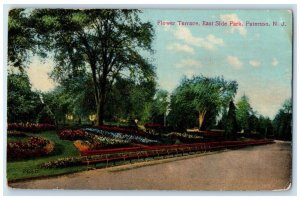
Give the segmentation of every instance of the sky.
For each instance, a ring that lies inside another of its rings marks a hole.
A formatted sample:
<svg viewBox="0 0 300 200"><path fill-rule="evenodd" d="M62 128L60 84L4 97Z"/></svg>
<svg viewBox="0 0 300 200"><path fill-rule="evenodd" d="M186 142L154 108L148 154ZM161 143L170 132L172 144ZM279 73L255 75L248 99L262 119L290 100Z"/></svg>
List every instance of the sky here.
<svg viewBox="0 0 300 200"><path fill-rule="evenodd" d="M155 38L153 44L154 54L144 56L149 56L157 70L158 83L160 88L172 92L179 84L181 79L185 76L190 77L200 75L211 77L222 76L227 80L236 80L238 83L238 91L235 100L236 103L243 94L247 95L254 110L263 115L273 118L276 114L285 100L291 97L292 69L292 13L288 10L170 10L158 9L156 10L143 10L140 16L143 21L150 21L153 25L155 33ZM37 57L34 57L28 72L33 88L43 91L47 91L54 88L55 84L47 75L52 69L54 64L51 60L41 63ZM269 23L271 26L245 26L246 22ZM186 22L196 22L201 25L179 25L179 21ZM229 22L240 22L244 26L229 26ZM213 22L213 26L202 26L203 21L208 22ZM173 25L162 25L159 21L170 22L174 22ZM227 23L227 26L217 26L216 21ZM280 24L284 21L284 26L273 26L273 22Z"/></svg>

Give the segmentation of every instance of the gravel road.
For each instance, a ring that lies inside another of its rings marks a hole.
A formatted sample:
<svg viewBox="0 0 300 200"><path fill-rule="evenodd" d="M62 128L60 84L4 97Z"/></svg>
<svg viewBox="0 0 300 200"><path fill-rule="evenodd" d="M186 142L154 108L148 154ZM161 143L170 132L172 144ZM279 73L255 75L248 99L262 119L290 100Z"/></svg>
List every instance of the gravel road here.
<svg viewBox="0 0 300 200"><path fill-rule="evenodd" d="M290 183L292 158L291 155L291 144L288 142L282 142L278 141L274 144L251 147L235 150L229 150L218 152L188 156L184 158L178 158L127 165L103 169L92 170L66 175L48 178L18 182L9 184L10 187L18 188L43 189L120 189L175 190L270 190L287 189Z"/></svg>

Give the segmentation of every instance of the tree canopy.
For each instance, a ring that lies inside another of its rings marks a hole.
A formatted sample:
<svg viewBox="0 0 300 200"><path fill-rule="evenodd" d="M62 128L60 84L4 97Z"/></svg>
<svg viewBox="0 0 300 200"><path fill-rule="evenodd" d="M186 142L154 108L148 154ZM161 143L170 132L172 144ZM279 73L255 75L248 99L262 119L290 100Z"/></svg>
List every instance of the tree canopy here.
<svg viewBox="0 0 300 200"><path fill-rule="evenodd" d="M28 60L29 55L31 50L32 51L33 51L36 44L36 40L34 39L34 35L31 28L30 21L26 15L24 11L24 9L13 9L9 11L8 26L8 64L14 67L18 67L22 72L24 70L22 69L26 66L25 64Z"/></svg>
<svg viewBox="0 0 300 200"><path fill-rule="evenodd" d="M148 22L144 23L138 17L139 10L121 10L103 9L99 10L93 9L81 10L69 9L35 9L29 13L29 20L33 30L34 37L39 48L39 53L46 53L53 58L56 64L52 77L56 79L60 83L64 81L85 75L91 77L94 93L93 97L95 100L97 115L97 124L103 123L105 110L105 106L107 101L107 95L116 79L120 75L131 77L137 81L141 81L154 79L155 75L154 68L149 61L142 56L140 52L152 52L151 44L154 36L152 25Z"/></svg>
<svg viewBox="0 0 300 200"><path fill-rule="evenodd" d="M19 73L15 74L9 73L8 76L8 84L7 107L7 112L8 122L35 122L36 118L40 110L43 106L41 101L40 96L37 92L33 92L31 89L31 85L29 79L27 75L23 73Z"/></svg>
<svg viewBox="0 0 300 200"><path fill-rule="evenodd" d="M253 127L251 125L251 118L253 122L253 117L251 117L255 114L249 102L249 98L245 95L244 94L238 102L237 101L236 107L237 105L237 109L236 113L238 122L241 130L245 132L250 132Z"/></svg>
<svg viewBox="0 0 300 200"><path fill-rule="evenodd" d="M275 136L277 138L287 140L291 140L292 136L292 99L287 99L283 104L281 109L278 112L275 117L273 121L273 124Z"/></svg>
<svg viewBox="0 0 300 200"><path fill-rule="evenodd" d="M197 113L198 117L198 125L200 129L201 129L205 119L212 118L208 121L215 121L216 116L218 115L221 108L229 105L229 103L234 97L236 93L238 85L235 81L227 81L222 77L216 77L210 78L202 76L197 76L190 79L184 78L182 82L179 87L177 87L171 97L171 111L173 115L177 112L183 112L186 108L188 113L185 114L193 115L193 113Z"/></svg>

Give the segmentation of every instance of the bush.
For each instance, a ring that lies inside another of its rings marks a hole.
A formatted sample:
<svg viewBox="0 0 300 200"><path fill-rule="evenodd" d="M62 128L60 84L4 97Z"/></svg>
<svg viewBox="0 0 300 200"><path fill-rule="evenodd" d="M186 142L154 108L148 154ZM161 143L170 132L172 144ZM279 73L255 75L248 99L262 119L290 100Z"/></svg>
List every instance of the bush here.
<svg viewBox="0 0 300 200"><path fill-rule="evenodd" d="M54 144L52 141L39 137L29 137L31 138L27 141L23 142L9 142L7 146L7 156L9 160L14 159L28 158L37 157L50 154L54 149Z"/></svg>

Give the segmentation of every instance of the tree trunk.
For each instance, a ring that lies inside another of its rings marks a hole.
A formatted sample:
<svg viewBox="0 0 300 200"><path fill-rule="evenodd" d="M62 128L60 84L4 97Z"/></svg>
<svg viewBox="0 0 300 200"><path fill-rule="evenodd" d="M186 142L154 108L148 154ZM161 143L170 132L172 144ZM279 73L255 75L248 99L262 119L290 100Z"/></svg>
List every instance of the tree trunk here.
<svg viewBox="0 0 300 200"><path fill-rule="evenodd" d="M99 125L103 125L104 117L105 108L106 100L106 83L107 83L106 79L102 81L101 88L99 93L100 93L96 107L97 111L97 119L96 123L97 127Z"/></svg>
<svg viewBox="0 0 300 200"><path fill-rule="evenodd" d="M104 95L101 95L100 101L96 103L97 105L96 104L96 109L97 113L96 114L96 126L103 125L104 117L104 113L105 109L104 108L105 104L105 100Z"/></svg>

